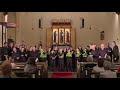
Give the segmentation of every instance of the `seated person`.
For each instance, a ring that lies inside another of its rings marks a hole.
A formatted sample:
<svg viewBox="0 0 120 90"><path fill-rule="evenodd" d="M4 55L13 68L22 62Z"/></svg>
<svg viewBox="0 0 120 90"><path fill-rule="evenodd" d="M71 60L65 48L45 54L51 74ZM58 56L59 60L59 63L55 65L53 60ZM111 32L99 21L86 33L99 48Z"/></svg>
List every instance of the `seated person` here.
<svg viewBox="0 0 120 90"><path fill-rule="evenodd" d="M115 66L111 61L111 60L110 56L106 56L106 60L105 58L103 66L104 65L109 64L111 67L112 68L116 67Z"/></svg>
<svg viewBox="0 0 120 90"><path fill-rule="evenodd" d="M86 61L89 62L93 62L93 58L92 55L90 55L88 56Z"/></svg>
<svg viewBox="0 0 120 90"><path fill-rule="evenodd" d="M104 64L104 67L105 71L100 74L100 78L117 78L117 76L116 72L112 71L111 68L111 64Z"/></svg>
<svg viewBox="0 0 120 90"><path fill-rule="evenodd" d="M35 62L35 58L33 57L29 57L29 58L26 65L25 66L24 70L25 74L29 76L30 74L30 78L32 74L36 74L37 76L38 70L37 66Z"/></svg>
<svg viewBox="0 0 120 90"><path fill-rule="evenodd" d="M105 71L103 66L104 60L103 59L99 59L98 62L98 64L94 67L93 68L93 72L97 72L100 73Z"/></svg>
<svg viewBox="0 0 120 90"><path fill-rule="evenodd" d="M0 78L15 78L16 76L12 71L12 67L10 61L9 60L5 60L2 64L1 67L1 71Z"/></svg>

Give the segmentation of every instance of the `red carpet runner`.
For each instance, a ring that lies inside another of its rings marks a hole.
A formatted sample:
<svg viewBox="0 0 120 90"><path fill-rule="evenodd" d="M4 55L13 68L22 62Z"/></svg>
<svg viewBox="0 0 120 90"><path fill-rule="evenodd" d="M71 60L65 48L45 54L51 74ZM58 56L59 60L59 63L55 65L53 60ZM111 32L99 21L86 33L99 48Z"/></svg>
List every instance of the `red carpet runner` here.
<svg viewBox="0 0 120 90"><path fill-rule="evenodd" d="M73 72L55 72L53 73L51 78L75 78L73 76Z"/></svg>

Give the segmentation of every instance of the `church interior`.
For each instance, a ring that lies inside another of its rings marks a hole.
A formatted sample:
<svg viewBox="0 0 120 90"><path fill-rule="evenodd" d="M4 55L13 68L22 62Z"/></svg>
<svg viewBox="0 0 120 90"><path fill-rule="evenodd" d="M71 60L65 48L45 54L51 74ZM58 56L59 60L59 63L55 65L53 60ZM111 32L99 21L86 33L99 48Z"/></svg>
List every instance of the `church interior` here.
<svg viewBox="0 0 120 90"><path fill-rule="evenodd" d="M119 12L0 12L0 78L120 78L120 60L119 55L120 57L120 22L119 24L120 19Z"/></svg>

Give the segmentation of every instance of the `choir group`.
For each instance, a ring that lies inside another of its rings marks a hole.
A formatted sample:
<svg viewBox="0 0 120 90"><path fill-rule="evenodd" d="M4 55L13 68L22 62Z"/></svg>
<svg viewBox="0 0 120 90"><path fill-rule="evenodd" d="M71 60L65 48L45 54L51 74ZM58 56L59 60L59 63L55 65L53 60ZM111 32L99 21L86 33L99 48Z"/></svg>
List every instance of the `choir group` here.
<svg viewBox="0 0 120 90"><path fill-rule="evenodd" d="M108 44L108 45L101 44L100 47L95 45L95 44L88 45L86 48L79 47L76 49L71 48L73 47L65 48L58 48L57 46L49 48L48 50L43 49L42 46L43 45L38 45L38 47L34 46L29 47L29 49L25 44L17 45L13 43L7 44L9 43L4 43L4 45L0 51L0 56L1 60L5 61L7 57L8 58L12 57L12 60L15 62L27 62L28 58L30 57L35 58L35 61L38 62L47 62L48 64L48 70L53 71L76 71L77 69L77 62L88 62L93 61L97 62L98 59L103 58L108 58L112 61L110 62L118 62L119 58L119 51L118 47L114 41L113 40L112 45Z"/></svg>

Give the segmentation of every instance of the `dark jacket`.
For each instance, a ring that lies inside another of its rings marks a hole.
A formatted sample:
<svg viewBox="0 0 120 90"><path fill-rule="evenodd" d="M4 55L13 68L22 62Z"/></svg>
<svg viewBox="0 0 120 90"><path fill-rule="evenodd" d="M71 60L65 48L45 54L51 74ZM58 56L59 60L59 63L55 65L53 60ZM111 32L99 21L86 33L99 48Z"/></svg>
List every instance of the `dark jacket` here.
<svg viewBox="0 0 120 90"><path fill-rule="evenodd" d="M26 64L25 68L24 69L25 74L26 73L33 74L37 73L38 69L36 65Z"/></svg>
<svg viewBox="0 0 120 90"><path fill-rule="evenodd" d="M105 48L104 50L100 49L99 48L98 55L102 57L100 58L105 58L106 53L107 55L107 50Z"/></svg>
<svg viewBox="0 0 120 90"><path fill-rule="evenodd" d="M116 44L113 48L113 57L118 57L119 55L119 49L117 45Z"/></svg>
<svg viewBox="0 0 120 90"><path fill-rule="evenodd" d="M18 52L14 52L12 53L12 57L15 61L18 60L16 61L20 60L17 58L20 58L20 53Z"/></svg>

